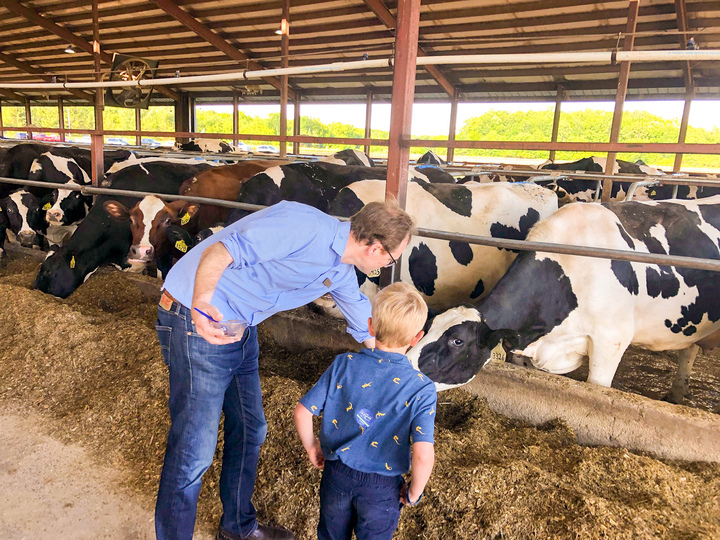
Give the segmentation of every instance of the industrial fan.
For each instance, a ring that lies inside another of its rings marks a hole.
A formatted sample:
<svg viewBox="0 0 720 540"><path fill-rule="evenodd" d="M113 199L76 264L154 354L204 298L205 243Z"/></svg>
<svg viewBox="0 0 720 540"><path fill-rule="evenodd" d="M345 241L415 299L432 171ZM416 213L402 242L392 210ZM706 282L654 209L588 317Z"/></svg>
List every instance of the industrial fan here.
<svg viewBox="0 0 720 540"><path fill-rule="evenodd" d="M116 54L113 58L113 67L108 81L133 81L153 79L160 62L156 61ZM140 108L145 109L149 108L150 98L153 90L152 86L138 86L129 87L106 88L105 99L107 105L128 108Z"/></svg>

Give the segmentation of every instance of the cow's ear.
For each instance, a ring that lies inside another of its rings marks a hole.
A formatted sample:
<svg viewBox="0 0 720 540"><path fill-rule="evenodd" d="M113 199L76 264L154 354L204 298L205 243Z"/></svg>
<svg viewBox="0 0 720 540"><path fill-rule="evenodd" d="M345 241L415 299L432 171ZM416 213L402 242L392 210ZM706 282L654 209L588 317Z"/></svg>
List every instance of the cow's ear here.
<svg viewBox="0 0 720 540"><path fill-rule="evenodd" d="M192 217L197 213L199 209L199 205L195 203L186 203L180 210L177 215L182 218L188 219Z"/></svg>
<svg viewBox="0 0 720 540"><path fill-rule="evenodd" d="M513 330L505 329L504 329L491 332L488 337L488 344L491 349L493 349L500 343L506 354L513 350L518 348L520 340L520 336L519 333Z"/></svg>
<svg viewBox="0 0 720 540"><path fill-rule="evenodd" d="M117 201L111 200L104 203L104 208L109 215L115 219L123 221L129 219L129 212L127 208L121 203Z"/></svg>

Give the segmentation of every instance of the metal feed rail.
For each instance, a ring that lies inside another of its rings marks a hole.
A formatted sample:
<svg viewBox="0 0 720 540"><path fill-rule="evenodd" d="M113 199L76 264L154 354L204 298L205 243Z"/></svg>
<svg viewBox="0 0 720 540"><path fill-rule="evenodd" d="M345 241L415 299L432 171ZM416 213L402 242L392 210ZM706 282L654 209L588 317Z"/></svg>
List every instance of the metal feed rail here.
<svg viewBox="0 0 720 540"><path fill-rule="evenodd" d="M720 271L720 260L680 256L673 256L624 250L616 250L584 246L514 240L454 233L422 228L417 228L418 236L451 241L459 241L493 247L526 251L536 251L645 263L713 271ZM120 190L87 186L76 186L64 184L62 189L78 191L84 194L121 195L141 198L152 194L166 200L180 200L240 209L251 211L258 211L268 207L264 206L200 197L190 197L141 191ZM35 181L4 178L0 176L0 182L37 187L48 188L48 183ZM350 218L336 217L343 222Z"/></svg>

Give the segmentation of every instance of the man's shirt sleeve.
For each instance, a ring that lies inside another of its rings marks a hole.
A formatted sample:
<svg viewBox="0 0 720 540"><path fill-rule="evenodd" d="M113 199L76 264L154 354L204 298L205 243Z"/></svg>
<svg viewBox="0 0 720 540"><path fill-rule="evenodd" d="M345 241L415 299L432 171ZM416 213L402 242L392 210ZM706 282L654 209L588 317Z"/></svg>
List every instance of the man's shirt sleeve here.
<svg viewBox="0 0 720 540"><path fill-rule="evenodd" d="M418 402L415 408L415 414L411 423L411 434L413 442L427 442L434 443L434 423L436 414L437 400L437 394L434 385L430 384L423 387L417 396Z"/></svg>
<svg viewBox="0 0 720 540"><path fill-rule="evenodd" d="M333 372L334 362L322 375L315 385L300 399L300 403L315 416L319 416L324 409L328 394L333 378Z"/></svg>
<svg viewBox="0 0 720 540"><path fill-rule="evenodd" d="M293 217L287 212L277 212L254 220L239 220L230 226L231 232L220 241L226 247L233 260L228 268L237 269L273 260L281 259L310 246L316 238L315 230L321 226L318 220L313 216L304 215L294 223L288 221L288 217Z"/></svg>
<svg viewBox="0 0 720 540"><path fill-rule="evenodd" d="M347 333L348 331L358 343L362 343L367 339L371 338L368 329L368 320L372 314L372 307L368 298L358 288L355 272L350 272L350 281L346 278L340 286L332 291L330 293L348 323Z"/></svg>

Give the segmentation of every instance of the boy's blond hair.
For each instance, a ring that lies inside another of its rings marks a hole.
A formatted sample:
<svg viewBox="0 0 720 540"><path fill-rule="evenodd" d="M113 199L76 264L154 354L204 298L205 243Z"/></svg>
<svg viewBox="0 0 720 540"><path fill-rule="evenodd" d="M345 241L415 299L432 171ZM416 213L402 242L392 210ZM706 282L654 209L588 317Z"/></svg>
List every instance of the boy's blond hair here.
<svg viewBox="0 0 720 540"><path fill-rule="evenodd" d="M422 296L414 287L406 283L396 282L381 290L374 298L372 309L372 323L376 339L389 347L400 347L409 345L415 336L422 330L427 318L428 308Z"/></svg>

